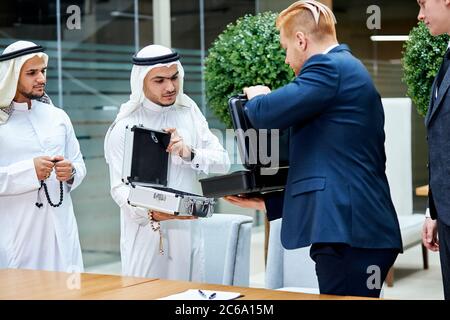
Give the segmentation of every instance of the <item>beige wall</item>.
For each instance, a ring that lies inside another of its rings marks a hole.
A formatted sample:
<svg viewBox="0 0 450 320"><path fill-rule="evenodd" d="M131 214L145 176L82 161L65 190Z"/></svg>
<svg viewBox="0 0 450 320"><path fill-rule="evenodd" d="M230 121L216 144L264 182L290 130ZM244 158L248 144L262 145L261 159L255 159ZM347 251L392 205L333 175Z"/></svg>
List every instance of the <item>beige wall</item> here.
<svg viewBox="0 0 450 320"><path fill-rule="evenodd" d="M323 3L329 7L332 8L333 0L318 0Z"/></svg>

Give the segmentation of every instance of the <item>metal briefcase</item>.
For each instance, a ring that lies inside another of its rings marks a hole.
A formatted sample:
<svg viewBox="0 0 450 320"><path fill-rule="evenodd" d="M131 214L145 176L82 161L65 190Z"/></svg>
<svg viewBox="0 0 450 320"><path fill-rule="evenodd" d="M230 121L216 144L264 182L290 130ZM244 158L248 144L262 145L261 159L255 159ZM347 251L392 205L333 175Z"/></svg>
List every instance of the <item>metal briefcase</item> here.
<svg viewBox="0 0 450 320"><path fill-rule="evenodd" d="M215 201L211 198L207 198L197 195L177 190L171 189L167 187L167 178L170 167L169 163L170 159L166 150L170 140L170 134L165 132L151 129L140 126L126 127L124 157L122 172L122 181L130 186L130 190L128 201L130 205L134 206L176 215L188 215L202 217L209 217L212 215Z"/></svg>

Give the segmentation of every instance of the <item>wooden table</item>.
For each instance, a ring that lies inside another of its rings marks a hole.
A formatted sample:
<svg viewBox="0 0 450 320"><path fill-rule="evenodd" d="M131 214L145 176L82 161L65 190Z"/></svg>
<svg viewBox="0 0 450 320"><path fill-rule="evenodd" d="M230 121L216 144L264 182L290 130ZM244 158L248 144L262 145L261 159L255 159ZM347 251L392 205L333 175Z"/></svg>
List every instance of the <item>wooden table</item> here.
<svg viewBox="0 0 450 320"><path fill-rule="evenodd" d="M416 190L416 195L418 196L422 196L427 197L428 195L429 187L428 185L424 185L424 186L417 187Z"/></svg>
<svg viewBox="0 0 450 320"><path fill-rule="evenodd" d="M157 279L125 277L84 273L80 274L72 274L68 273L17 269L4 269L0 271L0 299L89 299L97 294L117 289L130 287L135 285L153 281ZM80 289L76 289L79 285Z"/></svg>
<svg viewBox="0 0 450 320"><path fill-rule="evenodd" d="M350 297L326 295L310 294L255 288L229 286L169 280L157 280L131 287L100 293L94 296L95 299L126 299L141 300L156 299L168 296L173 294L180 293L189 289L200 289L216 291L240 292L242 296L239 300L357 300L362 298L356 297Z"/></svg>
<svg viewBox="0 0 450 320"><path fill-rule="evenodd" d="M244 295L239 299L250 300L346 300L368 299L367 298L309 294L243 287L238 287L168 280L138 278L84 273L80 275L79 289L68 289L75 286L78 280L72 278L77 275L58 272L7 269L0 271L0 299L95 299L118 300L126 299L141 300L158 299L190 289L203 289L208 290L238 292Z"/></svg>

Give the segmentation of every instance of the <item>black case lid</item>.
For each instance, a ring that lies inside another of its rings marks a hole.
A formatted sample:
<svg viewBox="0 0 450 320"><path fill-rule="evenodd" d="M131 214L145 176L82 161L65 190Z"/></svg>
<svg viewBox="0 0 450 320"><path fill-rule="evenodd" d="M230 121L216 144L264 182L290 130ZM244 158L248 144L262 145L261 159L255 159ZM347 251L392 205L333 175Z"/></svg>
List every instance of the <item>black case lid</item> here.
<svg viewBox="0 0 450 320"><path fill-rule="evenodd" d="M170 134L165 132L150 129L138 126L130 128L134 135L133 144L132 159L130 176L128 177L130 183L138 183L151 184L163 186L167 186L167 182L169 159L169 154L166 150L170 140Z"/></svg>
<svg viewBox="0 0 450 320"><path fill-rule="evenodd" d="M236 133L237 142L239 151L243 164L246 169L253 170L264 167L270 167L272 163L262 163L262 162L259 156L260 139L264 133L267 137L263 140L267 141L265 148L265 150L261 150L261 154L271 157L271 135L275 133L270 130L264 131L255 130L249 119L246 114L244 109L245 105L248 101L245 95L238 95L230 98L228 102L230 112L234 129ZM279 139L279 163L277 167L285 167L289 166L289 129L278 131ZM253 139L251 145L249 138L244 136L244 133L251 128L257 132L257 139Z"/></svg>

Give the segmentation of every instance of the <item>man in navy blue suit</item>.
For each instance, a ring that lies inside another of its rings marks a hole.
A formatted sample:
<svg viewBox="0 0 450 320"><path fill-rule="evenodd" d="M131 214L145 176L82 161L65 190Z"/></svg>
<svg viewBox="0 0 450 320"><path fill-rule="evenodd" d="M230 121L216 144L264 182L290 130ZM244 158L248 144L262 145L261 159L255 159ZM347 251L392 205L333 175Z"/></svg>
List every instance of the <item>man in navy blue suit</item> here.
<svg viewBox="0 0 450 320"><path fill-rule="evenodd" d="M442 64L431 88L431 99L425 121L429 151L429 207L423 229L423 243L430 250L440 252L441 267L444 289L444 296L446 300L450 300L450 199L449 195L450 187L449 173L450 149L450 129L449 125L450 103L450 42L443 58ZM436 36L443 34L450 34L450 0L417 0L420 7L418 19L425 23L431 35Z"/></svg>
<svg viewBox="0 0 450 320"><path fill-rule="evenodd" d="M243 89L250 101L245 105L247 115L255 128L268 129L290 129L290 168L283 201L281 238L283 246L289 250L312 245L310 254L315 263L321 294L351 295L377 297L388 272L402 248L400 231L385 172L384 127L384 114L380 96L363 64L353 56L347 46L338 44L335 29L335 17L329 8L317 1L298 1L282 12L277 19L277 27L280 31L280 43L286 51L286 62L294 70L296 77L292 82L272 92L267 86L256 86ZM265 202L270 212L270 199Z"/></svg>

